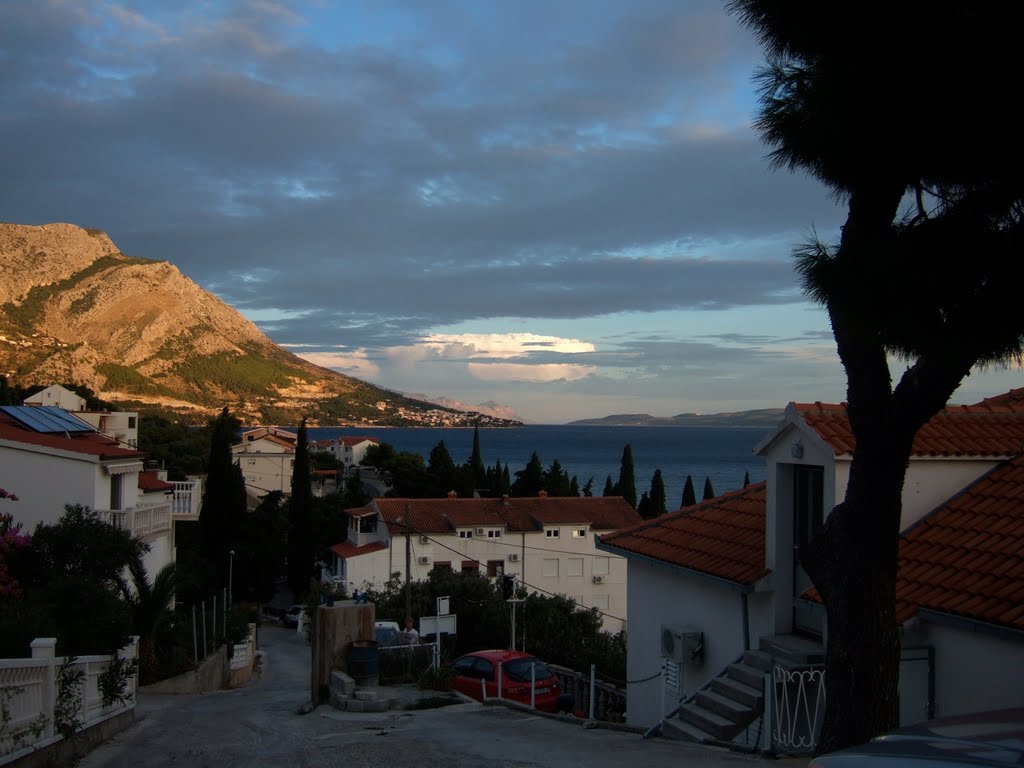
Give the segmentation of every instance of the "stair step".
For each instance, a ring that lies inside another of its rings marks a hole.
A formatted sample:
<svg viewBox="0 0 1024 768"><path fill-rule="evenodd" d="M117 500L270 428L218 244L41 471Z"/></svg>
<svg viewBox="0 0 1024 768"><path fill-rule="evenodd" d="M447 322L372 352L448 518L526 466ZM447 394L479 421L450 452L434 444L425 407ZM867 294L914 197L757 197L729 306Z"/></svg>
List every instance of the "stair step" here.
<svg viewBox="0 0 1024 768"><path fill-rule="evenodd" d="M726 740L736 731L736 725L733 721L721 716L694 703L688 702L683 705L679 713L680 719L693 725L705 732L715 739Z"/></svg>
<svg viewBox="0 0 1024 768"><path fill-rule="evenodd" d="M714 738L712 735L685 721L675 718L671 719L665 720L661 728L661 735L667 739L702 743Z"/></svg>
<svg viewBox="0 0 1024 768"><path fill-rule="evenodd" d="M743 663L763 671L770 671L774 665L772 654L763 650L749 650L744 652L743 657Z"/></svg>
<svg viewBox="0 0 1024 768"><path fill-rule="evenodd" d="M711 690L701 690L696 693L696 702L702 707L726 718L736 724L744 724L750 721L755 715L754 710L748 706Z"/></svg>
<svg viewBox="0 0 1024 768"><path fill-rule="evenodd" d="M769 654L778 663L785 667L799 667L820 664L824 662L824 649L821 642L797 635L781 635L769 637L761 637L759 641L760 650Z"/></svg>
<svg viewBox="0 0 1024 768"><path fill-rule="evenodd" d="M716 692L733 700L742 703L758 713L763 712L763 691L761 687L756 688L731 677L725 676L719 676L711 681L712 689Z"/></svg>
<svg viewBox="0 0 1024 768"><path fill-rule="evenodd" d="M752 688L763 689L763 680L765 672L757 667L751 666L745 663L735 663L727 666L726 671L729 677L739 682Z"/></svg>

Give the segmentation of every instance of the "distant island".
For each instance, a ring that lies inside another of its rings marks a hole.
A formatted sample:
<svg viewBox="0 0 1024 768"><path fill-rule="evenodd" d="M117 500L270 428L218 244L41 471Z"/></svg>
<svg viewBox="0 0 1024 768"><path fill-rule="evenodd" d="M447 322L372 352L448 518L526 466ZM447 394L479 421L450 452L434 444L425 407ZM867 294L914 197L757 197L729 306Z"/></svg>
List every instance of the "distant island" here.
<svg viewBox="0 0 1024 768"><path fill-rule="evenodd" d="M688 413L667 417L657 417L646 414L625 414L611 415L600 418L586 419L569 422L572 426L648 426L652 427L669 426L732 426L775 427L784 417L784 408L772 408L729 413L705 414Z"/></svg>

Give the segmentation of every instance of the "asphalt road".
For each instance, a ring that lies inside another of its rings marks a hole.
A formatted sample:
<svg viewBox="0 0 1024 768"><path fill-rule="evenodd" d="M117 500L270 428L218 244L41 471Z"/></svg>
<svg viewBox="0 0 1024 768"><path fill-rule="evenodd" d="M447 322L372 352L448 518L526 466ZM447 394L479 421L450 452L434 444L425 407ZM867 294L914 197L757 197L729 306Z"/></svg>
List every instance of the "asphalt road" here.
<svg viewBox="0 0 1024 768"><path fill-rule="evenodd" d="M346 713L324 705L303 716L298 711L308 700L310 649L295 631L266 626L260 630L261 673L242 689L202 695L175 696L139 694L135 724L85 756L79 764L83 768L208 766L212 768L299 766L318 768L369 766L376 768L477 768L526 768L532 766L603 766L629 768L685 765L689 768L712 766L779 766L779 762L657 738L644 741L636 734L598 728L591 729L500 706L467 703L435 710Z"/></svg>

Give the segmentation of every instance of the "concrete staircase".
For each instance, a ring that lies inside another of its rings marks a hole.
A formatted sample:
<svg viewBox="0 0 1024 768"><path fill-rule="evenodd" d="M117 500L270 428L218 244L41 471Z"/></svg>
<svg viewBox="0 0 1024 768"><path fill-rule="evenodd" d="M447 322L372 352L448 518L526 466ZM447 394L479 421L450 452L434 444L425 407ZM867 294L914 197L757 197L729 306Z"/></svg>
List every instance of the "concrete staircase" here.
<svg viewBox="0 0 1024 768"><path fill-rule="evenodd" d="M682 705L677 717L665 721L661 730L664 736L704 743L730 741L761 716L764 710L764 676L777 664L789 669L799 668L822 663L825 652L819 642L795 635L761 637L758 650L746 651L740 659L729 665L717 676Z"/></svg>

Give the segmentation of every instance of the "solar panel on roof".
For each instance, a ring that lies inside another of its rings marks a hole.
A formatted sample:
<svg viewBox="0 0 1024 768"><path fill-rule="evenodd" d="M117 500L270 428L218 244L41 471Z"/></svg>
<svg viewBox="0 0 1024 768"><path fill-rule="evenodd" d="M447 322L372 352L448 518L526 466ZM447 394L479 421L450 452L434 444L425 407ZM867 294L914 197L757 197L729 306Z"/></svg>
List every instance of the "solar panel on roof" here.
<svg viewBox="0 0 1024 768"><path fill-rule="evenodd" d="M0 406L0 411L14 419L20 424L37 433L71 433L92 432L96 430L93 426L62 409L54 406Z"/></svg>

